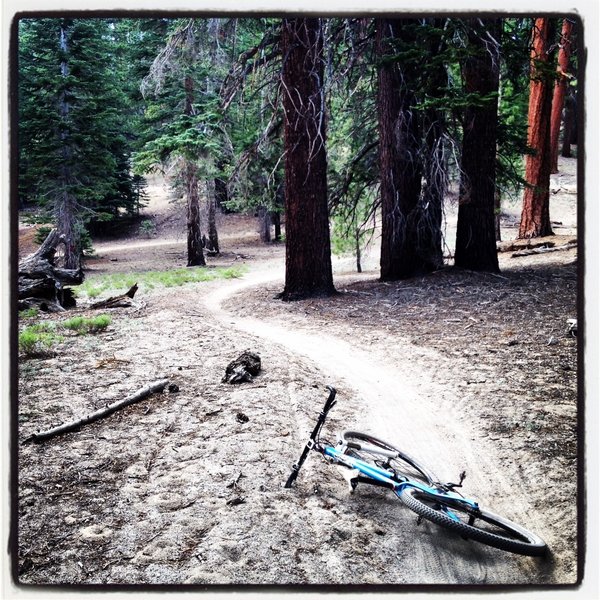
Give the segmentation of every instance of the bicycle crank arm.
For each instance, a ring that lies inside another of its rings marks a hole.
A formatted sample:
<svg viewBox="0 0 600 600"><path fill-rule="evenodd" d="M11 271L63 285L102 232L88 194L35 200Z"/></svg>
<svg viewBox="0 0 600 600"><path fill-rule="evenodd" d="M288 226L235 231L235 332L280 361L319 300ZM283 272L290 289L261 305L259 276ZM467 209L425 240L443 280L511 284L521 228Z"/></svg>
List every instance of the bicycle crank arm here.
<svg viewBox="0 0 600 600"><path fill-rule="evenodd" d="M359 476L360 472L358 469L350 468L340 465L338 465L337 468L340 472L342 476L348 484L350 493L353 493L359 481Z"/></svg>

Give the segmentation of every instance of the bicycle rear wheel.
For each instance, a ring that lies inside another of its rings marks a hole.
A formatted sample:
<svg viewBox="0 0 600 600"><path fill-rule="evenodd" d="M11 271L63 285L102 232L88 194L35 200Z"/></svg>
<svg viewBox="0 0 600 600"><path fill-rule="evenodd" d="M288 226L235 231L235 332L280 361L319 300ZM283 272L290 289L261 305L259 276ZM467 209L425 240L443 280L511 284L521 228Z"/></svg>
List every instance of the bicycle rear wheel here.
<svg viewBox="0 0 600 600"><path fill-rule="evenodd" d="M369 434L352 431L344 431L341 436L345 444L351 446L346 449L346 454L350 455L394 473L399 478L406 477L431 486L437 478L429 470L407 454L392 445ZM395 453L395 457L387 457L377 453L377 449L389 453ZM353 448L352 445L366 447Z"/></svg>
<svg viewBox="0 0 600 600"><path fill-rule="evenodd" d="M475 509L468 506L457 500L437 498L418 489L407 486L400 494L401 500L412 510L424 518L437 524L450 529L462 536L508 552L532 556L539 556L544 554L547 548L545 542L537 535L510 521L481 508Z"/></svg>

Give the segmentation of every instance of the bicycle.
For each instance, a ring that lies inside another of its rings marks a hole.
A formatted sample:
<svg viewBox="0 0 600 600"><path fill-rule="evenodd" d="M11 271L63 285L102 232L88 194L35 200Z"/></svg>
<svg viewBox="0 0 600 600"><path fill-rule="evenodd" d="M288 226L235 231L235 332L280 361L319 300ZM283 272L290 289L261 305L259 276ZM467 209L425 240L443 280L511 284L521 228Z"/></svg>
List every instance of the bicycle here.
<svg viewBox="0 0 600 600"><path fill-rule="evenodd" d="M392 490L407 507L419 515L417 523L425 519L454 531L459 535L508 552L532 556L543 556L547 550L545 542L538 536L522 527L479 506L477 502L461 495L455 488L461 488L466 476L465 472L461 473L459 483L440 483L435 475L416 460L394 446L371 435L352 431L345 431L338 435L338 441L335 446L325 440L321 442L320 433L329 412L336 403L336 389L328 385L329 396L298 462L293 465L291 474L285 484L286 489L292 487L310 451L317 451L329 463L343 467L343 474L349 485L349 491L353 492L359 483L383 487Z"/></svg>

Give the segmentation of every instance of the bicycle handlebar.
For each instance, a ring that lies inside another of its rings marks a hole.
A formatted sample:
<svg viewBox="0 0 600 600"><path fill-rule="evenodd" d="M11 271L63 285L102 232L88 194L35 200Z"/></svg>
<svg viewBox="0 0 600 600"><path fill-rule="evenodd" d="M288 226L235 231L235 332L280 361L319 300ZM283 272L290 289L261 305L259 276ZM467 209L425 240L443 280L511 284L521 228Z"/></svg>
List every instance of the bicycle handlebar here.
<svg viewBox="0 0 600 600"><path fill-rule="evenodd" d="M325 417L329 411L336 404L335 398L338 391L332 386L326 386L326 388L330 393L328 398L324 406L322 413Z"/></svg>
<svg viewBox="0 0 600 600"><path fill-rule="evenodd" d="M309 452L314 446L320 431L327 417L327 414L336 403L335 398L338 391L332 386L326 386L326 388L330 393L321 412L318 417L317 422L306 445L298 462L293 465L291 473L284 487L286 488L290 488L294 482Z"/></svg>

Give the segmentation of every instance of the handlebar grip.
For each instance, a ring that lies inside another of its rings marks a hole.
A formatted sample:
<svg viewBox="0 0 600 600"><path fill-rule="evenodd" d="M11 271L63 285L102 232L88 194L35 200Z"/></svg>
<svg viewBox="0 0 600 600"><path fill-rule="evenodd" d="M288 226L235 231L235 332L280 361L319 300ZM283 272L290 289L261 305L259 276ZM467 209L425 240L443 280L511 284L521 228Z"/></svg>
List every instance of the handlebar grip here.
<svg viewBox="0 0 600 600"><path fill-rule="evenodd" d="M325 405L325 409L326 411L330 409L333 405L337 392L337 390L332 386L327 385L326 388L330 393Z"/></svg>

